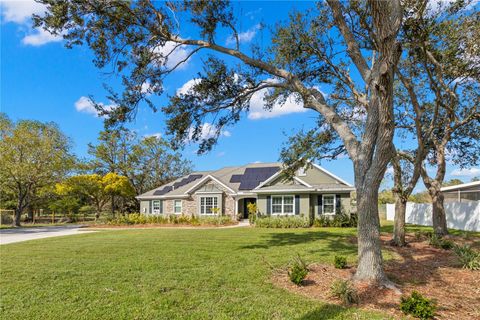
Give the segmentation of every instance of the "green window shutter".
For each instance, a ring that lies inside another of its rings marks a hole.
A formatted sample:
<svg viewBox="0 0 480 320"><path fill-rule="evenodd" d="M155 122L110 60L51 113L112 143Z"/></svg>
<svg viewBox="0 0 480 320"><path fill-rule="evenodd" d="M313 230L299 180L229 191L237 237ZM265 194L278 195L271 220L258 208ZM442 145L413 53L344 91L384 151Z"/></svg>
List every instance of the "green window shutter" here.
<svg viewBox="0 0 480 320"><path fill-rule="evenodd" d="M322 196L323 195L318 195L317 197L317 201L318 215L321 215L323 213Z"/></svg>
<svg viewBox="0 0 480 320"><path fill-rule="evenodd" d="M295 195L295 200L294 198L295 204L295 215L299 215L300 213L300 197L299 195Z"/></svg>
<svg viewBox="0 0 480 320"><path fill-rule="evenodd" d="M152 214L152 210L153 212L152 207L153 205L152 200L149 200L149 214Z"/></svg>
<svg viewBox="0 0 480 320"><path fill-rule="evenodd" d="M160 200L160 214L163 214L163 200Z"/></svg>
<svg viewBox="0 0 480 320"><path fill-rule="evenodd" d="M336 214L340 214L341 212L341 196L340 194L336 194L335 197L336 203L335 201Z"/></svg>
<svg viewBox="0 0 480 320"><path fill-rule="evenodd" d="M271 213L271 196L267 196L267 206L266 211L269 216Z"/></svg>

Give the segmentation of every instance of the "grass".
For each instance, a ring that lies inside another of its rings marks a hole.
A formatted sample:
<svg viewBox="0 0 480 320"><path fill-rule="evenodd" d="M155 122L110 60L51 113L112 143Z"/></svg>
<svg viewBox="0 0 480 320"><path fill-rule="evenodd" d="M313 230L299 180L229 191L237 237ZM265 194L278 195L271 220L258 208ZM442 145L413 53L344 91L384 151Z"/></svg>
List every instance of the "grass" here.
<svg viewBox="0 0 480 320"><path fill-rule="evenodd" d="M356 309L327 304L288 292L271 284L272 267L285 267L297 252L308 262L319 262L330 263L336 253L349 257L349 261L355 261L356 246L348 242L347 238L355 234L355 229L338 229L334 228L283 230L253 228L238 228L234 229L165 229L106 231L75 236L52 238L0 246L0 319L216 319L385 319L383 315Z"/></svg>

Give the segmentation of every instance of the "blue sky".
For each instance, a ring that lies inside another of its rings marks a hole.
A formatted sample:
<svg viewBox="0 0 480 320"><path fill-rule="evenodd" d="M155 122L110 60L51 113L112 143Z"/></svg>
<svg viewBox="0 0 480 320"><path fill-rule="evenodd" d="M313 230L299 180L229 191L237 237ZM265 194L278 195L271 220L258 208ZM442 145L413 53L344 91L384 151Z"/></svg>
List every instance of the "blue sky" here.
<svg viewBox="0 0 480 320"><path fill-rule="evenodd" d="M31 1L20 2L1 2L1 83L0 110L14 120L23 119L31 119L56 122L64 133L72 139L75 153L79 156L87 157L87 143L95 143L98 133L103 127L102 118L97 117L91 106L85 98L90 95L107 105L106 92L101 84L106 83L117 89L119 80L113 76L105 74L93 66L91 53L87 47L64 48L61 39L55 38L41 30L31 30L30 14L42 12L42 6ZM279 151L288 134L314 125L316 114L312 111L307 111L293 101L270 112L263 110L260 95L251 104L251 111L234 127L226 128L215 149L207 155L196 156L194 144L184 150L184 156L192 160L198 170L214 169L220 167L258 161L264 162L277 161L279 157ZM234 2L237 15L243 17L236 25L241 35L242 45L245 49L253 42L261 45L268 44L268 31L262 31L259 27L261 22L271 26L278 19L286 19L288 12L292 7L302 11L310 3L268 2ZM135 121L129 127L138 131L138 135L164 134L164 116L144 107L139 112ZM173 94L194 78L201 67L201 59L195 58L171 76L165 84L168 93ZM351 162L347 157L333 161L323 161L321 165L349 182L353 182L353 171ZM480 176L480 168L471 168L463 171L449 165L447 179L455 177L468 181L474 176ZM167 100L163 97L154 100L160 105L164 105ZM225 42L228 43L228 34L224 34ZM423 189L423 184L419 183L419 189Z"/></svg>

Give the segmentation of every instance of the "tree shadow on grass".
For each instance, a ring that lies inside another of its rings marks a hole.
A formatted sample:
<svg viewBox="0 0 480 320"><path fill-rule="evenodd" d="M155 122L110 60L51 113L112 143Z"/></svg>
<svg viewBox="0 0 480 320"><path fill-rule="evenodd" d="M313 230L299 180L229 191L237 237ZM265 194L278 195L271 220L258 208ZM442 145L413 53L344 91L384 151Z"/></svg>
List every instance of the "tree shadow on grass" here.
<svg viewBox="0 0 480 320"><path fill-rule="evenodd" d="M275 247L288 246L306 244L318 241L321 247L310 250L310 253L321 253L326 254L331 253L354 254L357 252L357 247L348 240L352 235L345 233L330 231L325 231L317 230L319 231L300 232L302 233L292 232L271 233L263 235L263 236L260 242L239 247L242 249L267 249Z"/></svg>
<svg viewBox="0 0 480 320"><path fill-rule="evenodd" d="M352 316L349 311L349 310L343 307L337 305L329 304L325 304L320 307L303 315L296 319L301 320L310 320L331 319L338 318L345 319L350 318L347 316Z"/></svg>

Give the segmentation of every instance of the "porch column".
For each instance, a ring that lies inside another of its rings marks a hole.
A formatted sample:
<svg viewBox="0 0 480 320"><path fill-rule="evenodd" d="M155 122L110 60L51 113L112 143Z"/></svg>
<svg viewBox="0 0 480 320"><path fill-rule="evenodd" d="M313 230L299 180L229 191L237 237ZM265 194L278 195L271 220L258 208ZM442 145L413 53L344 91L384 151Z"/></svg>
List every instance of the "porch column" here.
<svg viewBox="0 0 480 320"><path fill-rule="evenodd" d="M238 199L236 198L234 198L235 202L235 213L234 211L235 215L235 219L237 219L238 215Z"/></svg>

